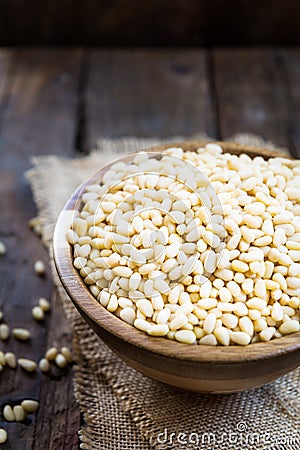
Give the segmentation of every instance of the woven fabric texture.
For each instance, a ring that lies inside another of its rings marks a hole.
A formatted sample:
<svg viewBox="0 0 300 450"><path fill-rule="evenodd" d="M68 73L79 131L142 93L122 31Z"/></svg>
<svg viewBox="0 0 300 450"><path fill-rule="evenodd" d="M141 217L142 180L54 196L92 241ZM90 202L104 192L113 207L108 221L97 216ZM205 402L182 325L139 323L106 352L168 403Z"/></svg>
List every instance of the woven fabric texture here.
<svg viewBox="0 0 300 450"><path fill-rule="evenodd" d="M199 395L177 391L145 377L129 367L109 350L79 315L61 286L53 265L53 277L73 331L73 343L75 359L74 388L77 401L84 416L84 425L80 431L81 448L92 450L216 450L271 450L300 450L300 370L298 369L268 385L251 391L224 396ZM154 139L125 138L121 139L99 139L97 147L89 156L78 159L64 159L56 156L36 157L32 161L33 167L27 174L37 206L42 229L42 240L48 248L52 263L52 239L55 222L66 200L77 186L103 164L123 154L132 152L158 144L162 142ZM262 141L258 136L238 135L231 139L241 143L272 148L272 144ZM170 142L181 140L173 137Z"/></svg>

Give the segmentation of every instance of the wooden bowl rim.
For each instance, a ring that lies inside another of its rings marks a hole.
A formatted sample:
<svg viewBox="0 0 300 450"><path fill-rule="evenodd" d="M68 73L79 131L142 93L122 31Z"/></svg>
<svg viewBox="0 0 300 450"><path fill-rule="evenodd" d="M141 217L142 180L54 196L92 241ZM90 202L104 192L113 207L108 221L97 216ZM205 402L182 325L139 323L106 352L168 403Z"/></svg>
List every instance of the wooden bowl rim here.
<svg viewBox="0 0 300 450"><path fill-rule="evenodd" d="M158 354L165 357L202 363L206 362L222 364L248 362L275 358L300 351L300 332L295 333L267 342L254 343L244 347L236 346L211 346L183 344L163 337L152 337L123 321L101 305L89 291L78 271L74 268L71 247L68 243L65 236L74 212L79 204L82 192L86 186L99 180L106 169L112 165L113 161L99 169L86 181L78 187L67 202L59 217L54 231L53 246L54 260L57 271L62 284L75 306L87 316L95 325L104 329L118 338L132 345L143 349L148 352ZM223 151L235 154L245 153L252 157L257 156L262 156L267 159L271 157L282 157L292 159L288 155L265 148L238 144L230 142L214 141L223 147ZM205 141L187 141L170 143L157 146L144 150L150 152L160 152L170 147L180 147L187 151L194 151L198 148L212 141ZM132 155L127 155L122 159L125 161L130 159Z"/></svg>

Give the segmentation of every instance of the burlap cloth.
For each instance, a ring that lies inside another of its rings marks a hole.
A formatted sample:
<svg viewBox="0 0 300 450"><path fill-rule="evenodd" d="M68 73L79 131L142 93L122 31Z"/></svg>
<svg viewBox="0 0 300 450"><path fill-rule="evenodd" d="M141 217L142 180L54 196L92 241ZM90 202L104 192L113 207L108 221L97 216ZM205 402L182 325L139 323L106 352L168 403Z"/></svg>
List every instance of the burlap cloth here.
<svg viewBox="0 0 300 450"><path fill-rule="evenodd" d="M145 377L129 367L114 355L81 318L60 285L53 269L54 280L56 284L73 332L73 345L76 364L74 368L74 388L76 398L83 413L84 423L79 433L82 448L91 450L95 449L99 450L196 449L238 450L242 449L267 450L271 449L300 450L299 426L300 422L300 368L278 380L258 389L238 394L210 396L176 391ZM78 185L104 163L122 153L134 151L160 143L161 141L150 139L125 138L116 140L104 139L98 141L97 148L89 156L78 159L65 159L54 156L33 158L33 167L28 173L42 226L42 239L49 249L50 259L52 260L51 242L55 221L67 198ZM272 147L270 143L263 142L255 136L237 135L235 141Z"/></svg>

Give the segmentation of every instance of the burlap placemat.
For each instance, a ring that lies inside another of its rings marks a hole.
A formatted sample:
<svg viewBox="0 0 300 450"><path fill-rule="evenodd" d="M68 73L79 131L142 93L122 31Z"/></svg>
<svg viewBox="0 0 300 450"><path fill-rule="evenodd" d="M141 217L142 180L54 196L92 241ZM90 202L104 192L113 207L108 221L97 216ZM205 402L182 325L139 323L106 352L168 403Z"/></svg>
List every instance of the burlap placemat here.
<svg viewBox="0 0 300 450"><path fill-rule="evenodd" d="M83 413L84 423L80 432L81 448L92 450L140 450L157 449L208 450L212 449L225 450L271 450L300 450L299 428L300 422L300 368L268 385L252 391L224 396L213 396L179 392L149 379L130 368L113 354L80 317L62 288L53 269L54 279L73 331L73 344L76 363L74 379L75 396ZM161 141L150 139L125 138L116 140L102 139L98 141L97 149L88 156L80 159L65 159L54 156L33 158L33 168L27 174L30 181L37 206L42 229L42 239L49 249L50 258L52 261L52 238L55 221L67 198L78 185L104 163L123 153L127 153L161 143ZM273 147L256 136L238 135L233 140L253 145ZM171 138L173 142L179 138Z"/></svg>

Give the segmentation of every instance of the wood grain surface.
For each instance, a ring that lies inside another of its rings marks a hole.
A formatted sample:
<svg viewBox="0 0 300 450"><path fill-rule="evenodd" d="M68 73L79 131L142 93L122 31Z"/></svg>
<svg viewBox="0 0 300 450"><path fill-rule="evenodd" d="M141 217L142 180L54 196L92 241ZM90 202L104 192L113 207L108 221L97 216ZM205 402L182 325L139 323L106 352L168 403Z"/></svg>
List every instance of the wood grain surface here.
<svg viewBox="0 0 300 450"><path fill-rule="evenodd" d="M54 343L70 345L70 331L51 281L49 266L46 277L37 277L32 266L38 257L47 263L48 255L38 239L29 228L27 223L36 213L28 183L24 180L24 171L30 167L30 157L34 155L54 153L69 156L73 154L74 136L76 124L76 111L81 55L79 51L49 51L31 50L13 54L14 76L9 84L3 79L7 89L4 93L7 97L2 110L2 126L0 134L0 152L1 156L0 177L0 207L1 215L0 238L7 245L7 254L0 259L0 279L1 293L0 308L4 313L5 321L12 327L24 326L31 331L32 337L29 343L20 343L12 338L6 343L0 342L1 349L14 351L18 357L27 357L38 361L49 345ZM15 371L6 368L1 375L0 388L1 407L7 403L29 398L40 400L41 406L37 414L31 415L28 423L9 423L9 442L6 447L15 450L24 449L48 449L76 448L78 439L75 430L79 428L79 413L70 394L72 389L72 377L70 371L59 378L39 374L29 375L19 369ZM43 324L36 323L31 316L31 309L41 296L51 299L52 311ZM66 448L64 442L71 435L73 440Z"/></svg>
<svg viewBox="0 0 300 450"><path fill-rule="evenodd" d="M6 320L14 326L22 324L33 332L30 345L18 344L12 339L6 344L0 343L0 347L38 360L48 345L63 340L69 341L69 325L61 318L57 326L51 326L62 313L48 273L45 279L38 278L33 271L33 263L38 256L47 262L47 255L40 242L27 227L27 221L36 214L27 182L23 179L23 173L30 165L30 156L53 153L69 156L82 154L94 146L98 136L136 135L141 136L163 136L204 132L213 137L224 138L237 131L252 131L278 144L291 147L295 155L300 155L299 121L300 75L300 49L270 49L162 50L112 50L44 49L19 50L3 49L0 53L0 238L8 247L7 256L0 258L0 309L4 311ZM31 416L32 422L27 424L9 424L10 443L2 447L15 450L32 449L76 449L80 416L72 394L72 375L70 371L58 381L44 376L33 377L6 369L0 376L0 404L27 396L40 399L41 406L37 416ZM29 311L41 294L52 299L53 309L44 325L35 324Z"/></svg>

